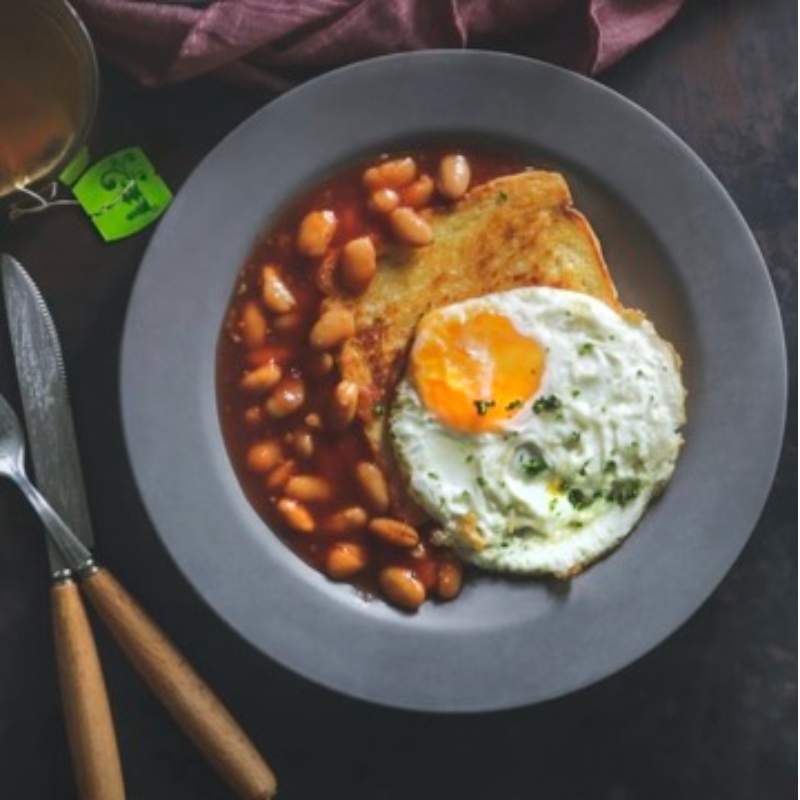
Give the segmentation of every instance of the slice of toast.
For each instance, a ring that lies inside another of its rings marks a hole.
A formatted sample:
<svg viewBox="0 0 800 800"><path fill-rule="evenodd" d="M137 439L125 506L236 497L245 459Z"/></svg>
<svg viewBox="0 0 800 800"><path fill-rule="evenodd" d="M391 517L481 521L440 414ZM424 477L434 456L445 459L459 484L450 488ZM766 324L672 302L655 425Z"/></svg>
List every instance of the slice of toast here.
<svg viewBox="0 0 800 800"><path fill-rule="evenodd" d="M356 335L343 346L339 366L343 376L362 387L359 414L368 440L392 484L399 487L388 441L385 412L405 366L406 355L419 318L431 309L478 296L523 286L540 285L563 288L590 294L619 309L617 294L595 235L586 219L573 207L569 187L560 173L528 171L493 180L474 189L453 207L433 213L430 220L434 233L433 244L418 248L388 243L379 255L378 273L366 292L350 302L356 318ZM399 488L395 499L402 509L405 505Z"/></svg>

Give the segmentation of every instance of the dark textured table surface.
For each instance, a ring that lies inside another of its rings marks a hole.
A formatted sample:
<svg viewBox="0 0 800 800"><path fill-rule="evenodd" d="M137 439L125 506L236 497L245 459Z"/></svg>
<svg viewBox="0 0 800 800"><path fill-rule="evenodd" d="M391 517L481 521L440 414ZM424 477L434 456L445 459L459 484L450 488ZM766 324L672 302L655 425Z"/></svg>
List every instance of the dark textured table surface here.
<svg viewBox="0 0 800 800"><path fill-rule="evenodd" d="M662 119L704 159L737 203L763 250L783 315L791 376L788 425L777 478L754 535L732 571L700 611L671 638L621 673L572 695L542 705L504 713L442 717L391 711L340 697L285 672L245 645L197 598L166 555L139 502L126 461L119 416L118 352L127 301L149 233L104 246L75 209L54 210L0 226L1 247L22 259L44 291L62 336L95 526L102 534L99 554L151 611L224 699L276 769L285 798L538 798L759 800L796 797L797 555L796 497L797 231L797 8L791 0L722 0L690 4L659 37L598 78ZM69 800L75 797L55 675L44 550L39 525L13 486L0 484L0 797L10 800ZM261 93L204 80L165 90L146 90L104 65L102 102L91 145L97 156L134 144L144 147L174 190L223 136L270 98ZM135 800L217 799L231 795L148 693L111 641L96 627L119 736L129 797ZM0 390L16 401L10 345L4 327L0 332Z"/></svg>

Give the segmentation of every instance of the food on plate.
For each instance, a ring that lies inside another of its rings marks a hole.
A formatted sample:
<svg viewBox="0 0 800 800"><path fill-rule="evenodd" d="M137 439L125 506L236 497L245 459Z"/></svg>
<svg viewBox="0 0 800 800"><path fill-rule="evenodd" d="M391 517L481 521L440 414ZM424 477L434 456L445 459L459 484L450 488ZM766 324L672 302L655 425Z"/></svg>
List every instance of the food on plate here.
<svg viewBox="0 0 800 800"><path fill-rule="evenodd" d="M592 296L546 287L531 287L489 295L432 310L418 324L405 375L397 390L389 418L393 444L412 495L441 527L438 542L454 548L462 558L484 568L527 574L573 575L621 543L672 475L682 442L679 430L684 422L684 393L675 350L658 336L650 322L640 317L626 318Z"/></svg>
<svg viewBox="0 0 800 800"><path fill-rule="evenodd" d="M366 291L350 301L356 321L356 334L346 342L338 359L344 376L362 387L361 419L376 457L384 469L394 473L392 449L386 435L387 417L372 413L373 407L385 405L400 377L414 329L421 316L430 309L490 293L521 286L545 285L589 293L619 310L618 297L596 237L586 219L572 205L571 193L563 176L553 172L530 170L496 178L477 187L459 202L438 207L429 217L434 239L428 247L411 247L389 240L381 251L379 268ZM400 481L392 481L397 503L405 503L407 513L414 513L404 498Z"/></svg>
<svg viewBox="0 0 800 800"><path fill-rule="evenodd" d="M227 448L246 494L260 515L297 553L332 580L350 582L367 596L377 594L398 608L413 611L429 600L452 601L461 594L467 565L503 571L572 576L626 537L673 470L680 446L684 404L678 357L641 313L623 309L590 223L574 208L565 178L555 172L532 169L516 156L497 156L480 150L429 149L383 156L333 175L280 216L260 240L238 278L220 338L218 356L218 401Z"/></svg>

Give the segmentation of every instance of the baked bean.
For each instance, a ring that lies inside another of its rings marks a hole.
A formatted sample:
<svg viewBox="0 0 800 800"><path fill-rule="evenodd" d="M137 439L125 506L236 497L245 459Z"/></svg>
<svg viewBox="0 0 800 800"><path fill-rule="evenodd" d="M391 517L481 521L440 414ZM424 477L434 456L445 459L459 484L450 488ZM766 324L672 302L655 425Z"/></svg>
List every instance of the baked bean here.
<svg viewBox="0 0 800 800"><path fill-rule="evenodd" d="M319 351L336 348L355 334L355 320L351 311L341 307L333 307L323 313L311 329L309 336L309 342L312 348Z"/></svg>
<svg viewBox="0 0 800 800"><path fill-rule="evenodd" d="M360 543L343 541L334 543L328 551L325 560L325 571L332 579L342 580L350 577L362 571L369 564L369 555L367 549Z"/></svg>
<svg viewBox="0 0 800 800"><path fill-rule="evenodd" d="M397 566L390 566L382 569L378 577L379 586L388 600L401 607L410 610L415 610L423 604L426 598L426 590L421 582L410 569Z"/></svg>
<svg viewBox="0 0 800 800"><path fill-rule="evenodd" d="M448 600L454 599L461 591L463 580L463 570L461 564L454 559L449 559L438 564L436 583L436 592L441 599Z"/></svg>
<svg viewBox="0 0 800 800"><path fill-rule="evenodd" d="M376 274L377 268L377 260L375 247L369 235L350 240L343 248L340 265L340 277L343 284L350 292L359 293L365 291Z"/></svg>
<svg viewBox="0 0 800 800"><path fill-rule="evenodd" d="M339 260L339 250L336 248L332 248L327 251L325 255L319 259L313 272L314 278L314 282L320 292L329 297L335 296L339 294L336 280L337 267Z"/></svg>
<svg viewBox="0 0 800 800"><path fill-rule="evenodd" d="M430 244L433 240L433 231L428 222L413 209L406 207L400 207L389 214L389 221L393 234L403 243L418 247Z"/></svg>
<svg viewBox="0 0 800 800"><path fill-rule="evenodd" d="M323 422L320 414L315 412L311 412L305 416L304 421L306 425L310 428L314 430L321 430L323 427Z"/></svg>
<svg viewBox="0 0 800 800"><path fill-rule="evenodd" d="M320 257L324 255L331 243L335 234L337 226L337 219L335 214L332 210L310 211L301 221L297 237L297 247L300 254L309 257Z"/></svg>
<svg viewBox="0 0 800 800"><path fill-rule="evenodd" d="M240 323L240 327L242 338L246 345L251 349L261 347L265 343L269 330L268 324L265 316L255 301L249 301L243 306Z"/></svg>
<svg viewBox="0 0 800 800"><path fill-rule="evenodd" d="M265 266L262 271L262 299L267 309L276 314L284 314L294 309L298 302L281 277L276 267L270 264Z"/></svg>
<svg viewBox="0 0 800 800"><path fill-rule="evenodd" d="M329 501L334 493L331 484L324 478L312 475L295 475L288 480L284 490L287 496L294 499L309 503L314 503Z"/></svg>
<svg viewBox="0 0 800 800"><path fill-rule="evenodd" d="M419 535L416 530L409 525L398 520L383 517L379 517L371 520L368 526L368 531L384 542L393 546L404 548L413 548L420 542Z"/></svg>
<svg viewBox="0 0 800 800"><path fill-rule="evenodd" d="M249 427L255 427L261 424L263 420L263 409L259 406L250 406L245 411L243 415L243 422Z"/></svg>
<svg viewBox="0 0 800 800"><path fill-rule="evenodd" d="M277 503L276 507L286 523L294 530L301 533L310 533L314 531L316 527L315 521L313 516L310 512L303 504L292 498L283 498Z"/></svg>
<svg viewBox="0 0 800 800"><path fill-rule="evenodd" d="M274 330L284 333L290 333L299 329L304 323L304 319L301 313L295 311L291 311L286 313L276 315L272 321L272 326Z"/></svg>
<svg viewBox="0 0 800 800"><path fill-rule="evenodd" d="M254 443L249 449L247 453L247 465L252 471L260 473L267 473L277 466L282 459L282 449L279 443L271 440Z"/></svg>
<svg viewBox="0 0 800 800"><path fill-rule="evenodd" d="M331 400L328 417L328 423L333 431L341 431L348 427L354 419L357 411L359 395L358 385L348 380L342 380L335 387Z"/></svg>
<svg viewBox="0 0 800 800"><path fill-rule="evenodd" d="M288 344L281 344L272 343L250 350L246 355L246 359L249 365L253 367L260 367L270 362L274 362L278 364L285 364L292 360L293 350Z"/></svg>
<svg viewBox="0 0 800 800"><path fill-rule="evenodd" d="M400 198L398 194L395 190L387 188L382 188L374 191L370 194L367 205L370 211L380 214L388 214L399 206Z"/></svg>
<svg viewBox="0 0 800 800"><path fill-rule="evenodd" d="M425 549L423 541L419 543L421 544L407 552L414 560L413 567L414 573L417 578L423 585L428 593L436 589L438 577L438 564Z"/></svg>
<svg viewBox="0 0 800 800"><path fill-rule="evenodd" d="M291 445L294 452L299 458L305 461L309 461L314 457L315 448L314 437L308 429L302 428L292 433Z"/></svg>
<svg viewBox="0 0 800 800"><path fill-rule="evenodd" d="M363 175L363 181L366 187L372 191L384 188L399 189L411 183L417 176L417 165L412 157L404 157L383 162L367 169Z"/></svg>
<svg viewBox="0 0 800 800"><path fill-rule="evenodd" d="M440 162L437 174L436 187L440 194L446 198L452 200L458 199L464 195L469 187L471 179L471 170L468 160L461 154L450 154L443 157Z"/></svg>
<svg viewBox="0 0 800 800"><path fill-rule="evenodd" d="M350 506L334 513L327 518L322 524L323 529L327 532L334 535L344 535L356 532L362 529L366 526L368 519L368 515L366 511L359 506Z"/></svg>
<svg viewBox="0 0 800 800"><path fill-rule="evenodd" d="M400 193L400 204L414 208L421 208L429 204L434 193L435 188L433 179L428 174L423 174L417 178L414 182L402 189Z"/></svg>
<svg viewBox="0 0 800 800"><path fill-rule="evenodd" d="M294 473L297 467L296 462L290 459L282 462L270 472L265 481L266 488L271 492L276 492L282 489Z"/></svg>
<svg viewBox="0 0 800 800"><path fill-rule="evenodd" d="M278 419L288 416L301 408L305 401L305 389L303 381L298 377L290 376L281 380L273 390L265 402L264 409L271 417Z"/></svg>
<svg viewBox="0 0 800 800"><path fill-rule="evenodd" d="M358 487L365 502L372 510L378 513L383 513L389 508L390 500L388 488L383 472L377 465L370 462L361 462L356 465L355 475Z"/></svg>
<svg viewBox="0 0 800 800"><path fill-rule="evenodd" d="M327 352L314 353L314 355L306 362L306 372L311 378L318 379L328 375L332 370L335 364L333 356Z"/></svg>
<svg viewBox="0 0 800 800"><path fill-rule="evenodd" d="M282 379L282 369L274 360L246 373L240 383L240 387L245 391L252 394L261 394L265 393L274 387Z"/></svg>

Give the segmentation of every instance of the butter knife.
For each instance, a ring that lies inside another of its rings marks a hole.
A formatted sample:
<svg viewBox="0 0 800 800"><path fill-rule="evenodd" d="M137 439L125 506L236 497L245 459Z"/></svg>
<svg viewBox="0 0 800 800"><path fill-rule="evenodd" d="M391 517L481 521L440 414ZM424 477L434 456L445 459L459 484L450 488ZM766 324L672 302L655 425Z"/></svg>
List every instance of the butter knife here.
<svg viewBox="0 0 800 800"><path fill-rule="evenodd" d="M65 559L53 562L62 570L66 566L79 581L81 588L134 667L183 730L239 796L248 800L268 800L277 792L274 774L226 708L164 633L105 567L96 565L88 548L93 542L79 457L73 429L62 358L56 330L41 294L21 265L9 255L3 255L0 264L5 300L35 475L40 489L59 513L65 512L65 522L75 525L73 541L52 557ZM108 794L96 797L113 798L125 796Z"/></svg>

